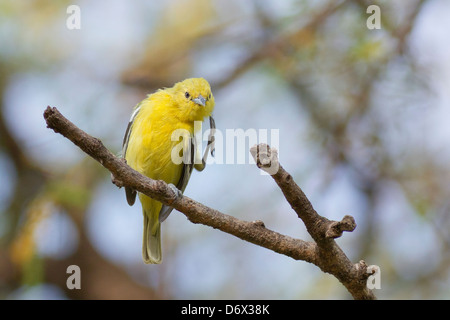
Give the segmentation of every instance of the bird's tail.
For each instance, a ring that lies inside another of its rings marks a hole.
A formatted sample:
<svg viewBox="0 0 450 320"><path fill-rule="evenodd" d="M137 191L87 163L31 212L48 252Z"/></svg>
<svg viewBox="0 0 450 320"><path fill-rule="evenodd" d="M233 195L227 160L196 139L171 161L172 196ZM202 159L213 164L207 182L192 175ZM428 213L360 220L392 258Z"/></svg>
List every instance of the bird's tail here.
<svg viewBox="0 0 450 320"><path fill-rule="evenodd" d="M159 264L162 262L161 239L161 226L158 215L153 212L147 212L143 209L144 220L143 243L142 253L144 262L147 264Z"/></svg>

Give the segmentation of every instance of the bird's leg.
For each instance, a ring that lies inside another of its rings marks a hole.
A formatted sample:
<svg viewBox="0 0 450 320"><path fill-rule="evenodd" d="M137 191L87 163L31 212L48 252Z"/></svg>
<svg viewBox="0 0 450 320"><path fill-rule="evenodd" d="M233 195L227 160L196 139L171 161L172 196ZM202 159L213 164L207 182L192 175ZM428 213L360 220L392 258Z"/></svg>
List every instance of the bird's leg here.
<svg viewBox="0 0 450 320"><path fill-rule="evenodd" d="M209 146L211 149L211 156L214 157L215 155L215 146L214 144L215 140L215 136L214 136L216 128L215 121L213 117L211 116L209 117L210 123L210 133L208 137L208 140L207 149L204 156L206 162L207 153L208 149Z"/></svg>
<svg viewBox="0 0 450 320"><path fill-rule="evenodd" d="M214 143L215 139L214 134L215 134L215 130L216 128L214 119L211 115L209 118L210 122L210 131L209 133L207 146L204 153L201 164L195 164L195 169L199 171L205 170L204 169L206 165L206 161L208 156L208 154L210 151L212 156L214 157L215 149Z"/></svg>

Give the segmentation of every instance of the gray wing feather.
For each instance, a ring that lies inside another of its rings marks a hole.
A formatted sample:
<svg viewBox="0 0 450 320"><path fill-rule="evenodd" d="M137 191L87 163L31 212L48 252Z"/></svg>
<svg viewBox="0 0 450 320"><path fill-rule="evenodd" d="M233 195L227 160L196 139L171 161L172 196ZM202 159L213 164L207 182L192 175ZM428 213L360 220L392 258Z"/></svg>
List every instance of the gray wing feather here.
<svg viewBox="0 0 450 320"><path fill-rule="evenodd" d="M190 142L188 143L188 147L186 151L183 155L183 165L181 175L179 180L176 186L182 193L185 189L190 178L190 176L194 167L194 160L196 149L195 137L190 137ZM160 212L159 217L160 222L163 222L169 215L173 209L171 206L163 205Z"/></svg>
<svg viewBox="0 0 450 320"><path fill-rule="evenodd" d="M135 109L131 117L126 130L123 141L122 152L122 156L125 160L129 139L131 134L132 127L134 120L140 109L140 104L138 104L135 108ZM135 202L137 192L131 188L129 187L125 187L126 198L129 205L132 206Z"/></svg>

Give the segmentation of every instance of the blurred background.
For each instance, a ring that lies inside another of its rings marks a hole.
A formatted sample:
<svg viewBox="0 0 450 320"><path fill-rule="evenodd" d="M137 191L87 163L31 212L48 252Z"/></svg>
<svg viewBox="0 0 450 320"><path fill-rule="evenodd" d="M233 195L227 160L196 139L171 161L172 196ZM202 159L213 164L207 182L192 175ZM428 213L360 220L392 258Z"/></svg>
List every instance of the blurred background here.
<svg viewBox="0 0 450 320"><path fill-rule="evenodd" d="M346 214L356 217L357 229L336 240L354 263L362 259L381 268L381 289L374 292L381 299L450 299L450 40L450 2L445 0L347 1L266 0L262 1L210 0L129 1L0 1L0 299L351 299L349 293L336 279L311 264L280 255L205 226L192 224L177 210L163 223L163 264L146 266L141 259L142 216L140 204L128 207L123 190L112 185L109 172L60 135L46 128L42 113L50 104L82 129L101 139L110 150L119 154L124 133L133 107L153 91L189 77L204 77L211 83L216 101L214 115L218 129L278 129L280 161L310 199L319 214L338 221ZM310 240L309 235L270 176L264 175L248 161L244 164L210 164L202 173L194 172L185 194L201 203L244 220L263 220L268 228L293 237ZM81 270L81 290L67 290L68 265L78 265ZM368 30L366 9L375 3L381 10L381 29ZM80 8L81 29L69 29L66 24L73 18L70 4Z"/></svg>

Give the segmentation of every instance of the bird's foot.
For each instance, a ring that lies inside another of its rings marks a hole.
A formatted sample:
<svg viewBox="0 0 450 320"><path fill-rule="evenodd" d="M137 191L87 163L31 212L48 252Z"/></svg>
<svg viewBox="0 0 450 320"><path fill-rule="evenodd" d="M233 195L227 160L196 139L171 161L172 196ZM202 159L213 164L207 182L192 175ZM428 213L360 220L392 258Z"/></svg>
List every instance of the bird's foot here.
<svg viewBox="0 0 450 320"><path fill-rule="evenodd" d="M122 188L124 185L122 181L118 179L111 173L111 179L112 183L116 185L117 187Z"/></svg>
<svg viewBox="0 0 450 320"><path fill-rule="evenodd" d="M176 199L178 199L182 197L183 195L182 193L174 184L170 183L168 185L171 190L175 193L176 197Z"/></svg>
<svg viewBox="0 0 450 320"><path fill-rule="evenodd" d="M120 179L116 178L111 172L111 179L112 183L116 185L117 187L121 188L125 185L123 183ZM126 159L120 157L119 160L125 164L127 164L127 163Z"/></svg>

